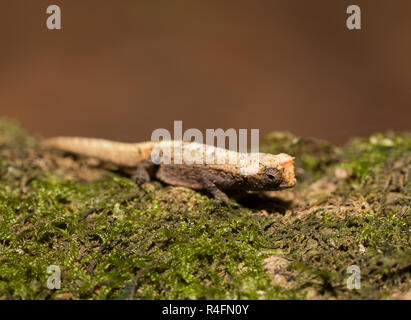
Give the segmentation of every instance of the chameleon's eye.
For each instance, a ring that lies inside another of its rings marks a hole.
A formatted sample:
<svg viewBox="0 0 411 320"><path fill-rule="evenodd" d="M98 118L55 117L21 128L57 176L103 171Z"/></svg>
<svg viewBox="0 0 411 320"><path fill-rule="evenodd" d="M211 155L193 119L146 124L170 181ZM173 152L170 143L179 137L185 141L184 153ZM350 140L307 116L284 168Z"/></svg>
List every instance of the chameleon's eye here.
<svg viewBox="0 0 411 320"><path fill-rule="evenodd" d="M267 179L273 181L278 180L278 170L274 169L268 169L265 173L266 180Z"/></svg>

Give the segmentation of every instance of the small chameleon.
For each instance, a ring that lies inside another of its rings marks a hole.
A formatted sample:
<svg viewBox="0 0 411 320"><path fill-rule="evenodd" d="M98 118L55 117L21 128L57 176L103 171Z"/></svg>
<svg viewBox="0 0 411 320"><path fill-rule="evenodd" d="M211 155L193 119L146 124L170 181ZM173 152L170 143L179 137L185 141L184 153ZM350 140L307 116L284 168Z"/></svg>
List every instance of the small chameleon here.
<svg viewBox="0 0 411 320"><path fill-rule="evenodd" d="M136 180L140 182L147 182L154 178L169 185L186 187L205 192L213 196L216 203L229 203L229 198L225 192L259 191L278 190L289 188L294 186L296 182L294 171L294 157L283 153L276 155L264 153L241 153L212 146L193 142L173 141L146 142L140 143L124 143L92 138L70 137L56 137L47 139L42 142L42 147L56 149L75 154L92 157L115 165L126 172L134 171ZM214 159L220 157L220 161L209 162L205 161L177 162L183 154L189 154L195 160L204 159L208 156ZM163 151L153 152L157 150L167 150L164 146L170 148L171 161L166 163L159 161L158 157ZM244 174L245 166L258 165L252 173ZM227 161L230 159L241 159L236 161Z"/></svg>

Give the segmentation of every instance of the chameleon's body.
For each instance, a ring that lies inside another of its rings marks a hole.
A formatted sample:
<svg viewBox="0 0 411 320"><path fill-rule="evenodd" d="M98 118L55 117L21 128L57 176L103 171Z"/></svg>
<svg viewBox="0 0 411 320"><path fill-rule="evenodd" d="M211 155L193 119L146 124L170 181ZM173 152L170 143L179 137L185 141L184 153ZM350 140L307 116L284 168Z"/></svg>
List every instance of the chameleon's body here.
<svg viewBox="0 0 411 320"><path fill-rule="evenodd" d="M149 181L154 178L171 185L187 187L196 190L202 190L212 194L217 202L230 202L225 192L229 191L256 190L279 190L295 186L294 165L293 167L294 158L286 154L275 155L262 153L255 154L240 153L202 144L177 141L153 142L135 143L137 144L115 142L101 139L69 137L57 137L48 139L43 142L44 147L56 149L76 154L92 157L112 163L123 169L136 169L136 178L141 181ZM171 151L169 161L164 163L163 149ZM244 169L254 167L255 170L244 173ZM163 163L158 159L159 155L163 157ZM204 161L212 157L216 161ZM191 162L186 161L188 153ZM237 159L234 163L231 159Z"/></svg>

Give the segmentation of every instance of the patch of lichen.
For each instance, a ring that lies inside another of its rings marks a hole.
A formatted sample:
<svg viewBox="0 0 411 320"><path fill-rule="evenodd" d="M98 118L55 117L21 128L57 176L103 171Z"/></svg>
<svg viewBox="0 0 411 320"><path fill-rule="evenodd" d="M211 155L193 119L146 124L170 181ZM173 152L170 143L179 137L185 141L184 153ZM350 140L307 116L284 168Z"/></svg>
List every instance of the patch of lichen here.
<svg viewBox="0 0 411 320"><path fill-rule="evenodd" d="M0 190L0 297L12 299L54 299L63 298L84 299L284 299L312 297L319 298L391 298L395 292L407 292L410 288L410 164L410 136L389 134L357 140L339 151L324 142L317 146L315 140L295 138L288 134L273 134L264 140L263 151L285 152L295 155L297 164L301 166L299 187L285 192L268 192L244 203L233 199L231 206L217 206L207 196L185 188L167 186L154 182L138 185L128 178L99 168L90 168L83 160L38 150L35 141L15 125L3 119L0 123ZM264 259L274 255L286 258L291 263L282 272L287 283L278 283L263 267ZM347 267L354 264L360 267L362 288L357 290L346 289ZM45 271L50 264L60 266L62 283L60 290L49 290L46 285L49 274Z"/></svg>

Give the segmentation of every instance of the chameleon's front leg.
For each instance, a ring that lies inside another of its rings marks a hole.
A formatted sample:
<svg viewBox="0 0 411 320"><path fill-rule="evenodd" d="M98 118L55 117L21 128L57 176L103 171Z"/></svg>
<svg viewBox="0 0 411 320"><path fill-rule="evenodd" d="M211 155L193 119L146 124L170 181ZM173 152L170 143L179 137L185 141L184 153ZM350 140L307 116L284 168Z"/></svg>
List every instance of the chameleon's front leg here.
<svg viewBox="0 0 411 320"><path fill-rule="evenodd" d="M214 202L217 204L226 203L224 204L229 204L230 200L228 196L215 185L212 181L205 177L201 177L203 178L201 179L204 190L210 194L214 197Z"/></svg>
<svg viewBox="0 0 411 320"><path fill-rule="evenodd" d="M159 167L150 160L144 160L137 165L136 170L134 176L136 182L140 183L149 182L154 175L155 168Z"/></svg>
<svg viewBox="0 0 411 320"><path fill-rule="evenodd" d="M204 170L199 169L195 167L182 165L160 165L155 175L157 179L165 183L176 186L180 186L190 188L194 190L201 190L213 196L215 200L215 203L224 203L228 204L230 201L227 195L217 187L213 181L213 176L212 176Z"/></svg>

